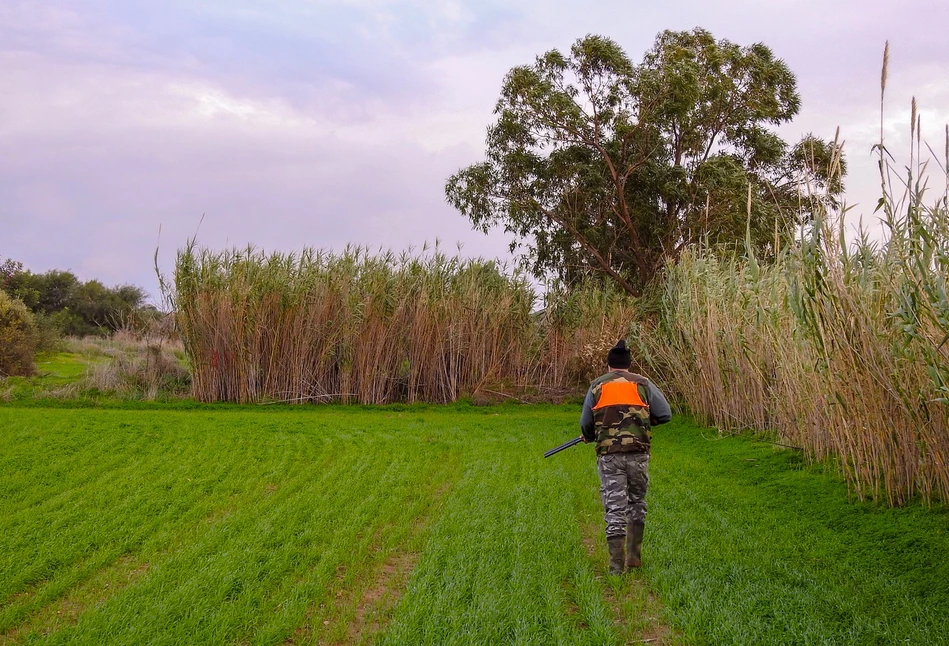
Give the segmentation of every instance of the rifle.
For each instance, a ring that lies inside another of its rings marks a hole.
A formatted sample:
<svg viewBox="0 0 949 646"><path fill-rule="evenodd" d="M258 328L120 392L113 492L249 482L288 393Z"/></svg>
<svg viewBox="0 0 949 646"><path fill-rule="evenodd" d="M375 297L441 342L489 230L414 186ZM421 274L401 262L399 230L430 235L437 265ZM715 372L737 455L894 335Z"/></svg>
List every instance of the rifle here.
<svg viewBox="0 0 949 646"><path fill-rule="evenodd" d="M549 450L544 454L544 458L547 458L561 451L571 447L579 443L583 442L583 437L581 436L567 442L561 445Z"/></svg>

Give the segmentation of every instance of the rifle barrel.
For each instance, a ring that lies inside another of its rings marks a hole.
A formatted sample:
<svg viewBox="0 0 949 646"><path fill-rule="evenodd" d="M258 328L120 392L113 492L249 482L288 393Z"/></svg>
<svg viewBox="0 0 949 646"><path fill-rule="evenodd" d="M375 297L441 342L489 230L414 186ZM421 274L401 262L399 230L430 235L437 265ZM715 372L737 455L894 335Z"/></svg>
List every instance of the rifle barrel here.
<svg viewBox="0 0 949 646"><path fill-rule="evenodd" d="M581 436L567 442L559 446L549 450L544 454L544 458L549 457L561 451L571 447L583 441L583 437Z"/></svg>

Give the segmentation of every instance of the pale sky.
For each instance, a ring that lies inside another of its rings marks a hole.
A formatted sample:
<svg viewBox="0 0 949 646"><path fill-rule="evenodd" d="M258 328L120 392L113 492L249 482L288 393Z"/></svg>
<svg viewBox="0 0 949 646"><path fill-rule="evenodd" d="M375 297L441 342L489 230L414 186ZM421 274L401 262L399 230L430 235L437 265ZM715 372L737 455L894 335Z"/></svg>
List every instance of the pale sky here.
<svg viewBox="0 0 949 646"><path fill-rule="evenodd" d="M803 110L781 133L792 142L808 132L830 139L839 125L849 160L848 199L871 227L879 182L871 146L878 141L880 67L885 40L891 47L886 120L888 143L902 161L907 156L910 97L919 100L924 136L941 152L949 115L949 49L946 45L947 0L785 0L781 2L727 0L458 2L449 0L210 0L0 0L0 257L21 260L30 270L69 269L85 280L136 284L159 296L151 259L158 245L163 269L171 269L175 250L197 231L199 244L215 249L253 244L268 251L296 251L306 246L340 249L349 243L402 250L438 240L450 252L460 243L464 255L507 258L508 239L500 232L481 235L444 201L444 181L460 168L483 160L485 135L505 72L554 47L563 51L586 33L611 37L637 62L662 30L701 27L743 46L762 41L796 73Z"/></svg>

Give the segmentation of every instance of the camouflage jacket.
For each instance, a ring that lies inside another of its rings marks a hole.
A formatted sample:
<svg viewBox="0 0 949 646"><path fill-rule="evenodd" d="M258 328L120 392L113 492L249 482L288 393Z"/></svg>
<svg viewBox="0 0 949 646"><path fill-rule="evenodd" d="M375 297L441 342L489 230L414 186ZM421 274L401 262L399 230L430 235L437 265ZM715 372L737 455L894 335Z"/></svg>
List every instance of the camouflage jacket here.
<svg viewBox="0 0 949 646"><path fill-rule="evenodd" d="M651 381L640 375L624 370L612 370L593 381L585 399L580 422L584 438L589 442L595 442L597 455L626 452L648 453L650 449L650 426L668 422L671 418L671 409L663 394Z"/></svg>

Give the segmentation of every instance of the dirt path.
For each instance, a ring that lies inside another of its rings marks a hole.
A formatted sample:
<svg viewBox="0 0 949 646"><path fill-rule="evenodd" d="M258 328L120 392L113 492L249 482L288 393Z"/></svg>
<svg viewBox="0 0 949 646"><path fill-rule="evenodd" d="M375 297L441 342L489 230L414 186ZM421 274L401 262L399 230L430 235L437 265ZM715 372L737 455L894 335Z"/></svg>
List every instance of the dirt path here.
<svg viewBox="0 0 949 646"><path fill-rule="evenodd" d="M582 521L584 550L593 563L605 598L613 614L615 624L624 644L652 644L665 646L681 642L680 636L663 621L663 611L661 601L650 589L639 571L628 572L619 577L607 574L608 558L601 520L585 516ZM648 568L648 543L645 543L643 556L644 564Z"/></svg>

